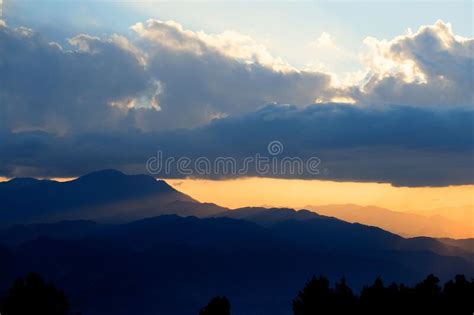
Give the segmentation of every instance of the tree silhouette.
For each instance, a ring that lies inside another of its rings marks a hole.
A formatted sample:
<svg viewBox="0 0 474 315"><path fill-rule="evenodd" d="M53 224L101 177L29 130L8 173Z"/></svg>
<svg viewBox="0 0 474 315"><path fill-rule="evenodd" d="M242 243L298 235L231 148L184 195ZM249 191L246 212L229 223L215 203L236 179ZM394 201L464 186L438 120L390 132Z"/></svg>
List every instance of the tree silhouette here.
<svg viewBox="0 0 474 315"><path fill-rule="evenodd" d="M38 315L69 315L70 305L68 300L63 292L50 283L46 284L41 277L41 276L35 273L30 273L24 278L21 277L16 280L8 291L6 295L0 302L0 313L3 315L27 315L31 314Z"/></svg>
<svg viewBox="0 0 474 315"><path fill-rule="evenodd" d="M431 273L426 279L419 283L415 285L413 294L416 299L413 303L413 307L416 311L420 312L424 312L428 314L432 314L439 311L441 292L441 288L439 285L439 279L433 275Z"/></svg>
<svg viewBox="0 0 474 315"><path fill-rule="evenodd" d="M351 288L347 285L345 277L340 280L340 281L335 284L335 288L333 292L332 302L333 308L337 314L349 314L354 308L356 301L356 299Z"/></svg>
<svg viewBox="0 0 474 315"><path fill-rule="evenodd" d="M466 279L464 275L457 275L454 280L448 281L444 286L442 294L441 304L441 308L446 314L450 313L455 314L474 314L474 280L470 282Z"/></svg>
<svg viewBox="0 0 474 315"><path fill-rule="evenodd" d="M344 278L335 284L334 288L330 287L329 281L325 277L312 278L298 294L293 301L293 315L357 314L366 315L376 314L393 315L397 314L418 315L422 314L439 315L474 315L474 280L468 281L465 276L459 275L445 284L444 289L440 287L438 278L433 275L430 275L412 288L401 284L392 283L387 288L380 277L376 279L372 285L363 287L359 296L354 295Z"/></svg>
<svg viewBox="0 0 474 315"><path fill-rule="evenodd" d="M331 291L329 287L329 281L326 277L321 276L317 278L313 276L311 280L307 283L303 289L293 301L293 309L294 315L303 315L324 314L328 314L331 310Z"/></svg>
<svg viewBox="0 0 474 315"><path fill-rule="evenodd" d="M199 315L230 315L231 306L229 301L226 297L215 296L217 297L212 298L210 302L204 307L200 310Z"/></svg>

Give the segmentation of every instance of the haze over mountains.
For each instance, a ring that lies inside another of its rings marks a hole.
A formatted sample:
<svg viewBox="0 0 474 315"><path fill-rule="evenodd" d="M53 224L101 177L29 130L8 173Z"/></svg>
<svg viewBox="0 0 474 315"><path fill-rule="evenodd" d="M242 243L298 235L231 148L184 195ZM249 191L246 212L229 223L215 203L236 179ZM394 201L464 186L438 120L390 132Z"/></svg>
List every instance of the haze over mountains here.
<svg viewBox="0 0 474 315"><path fill-rule="evenodd" d="M376 227L345 221L306 210L296 211L292 209L251 207L232 210L213 204L200 203L163 182L144 175L129 176L111 169L92 173L69 182L61 183L31 179L17 179L0 184L1 211L0 248L0 276L8 284L16 276L29 271L38 271L65 289L71 296L72 302L86 314L151 314L163 313L173 315L196 313L203 302L215 295L226 295L234 302L233 314L289 314L292 296L312 274L323 274L334 280L344 275L353 287L357 288L380 275L387 281L415 282L433 272L443 280L462 272L468 277L474 276L474 252L471 240L436 239L427 237L405 238Z"/></svg>
<svg viewBox="0 0 474 315"><path fill-rule="evenodd" d="M457 221L434 213L427 215L423 212L418 213L400 212L373 206L362 206L351 204L343 204L339 205L304 206L305 208L324 215L333 216L349 222L356 222L380 227L384 229L400 235L409 237L420 236L462 238L470 238L474 237L474 213L464 212ZM451 213L459 213L455 208Z"/></svg>
<svg viewBox="0 0 474 315"><path fill-rule="evenodd" d="M463 223L472 227L474 226L474 205L465 205L466 206L436 208L429 210L425 210L411 211L412 213L431 217L441 216L455 221Z"/></svg>

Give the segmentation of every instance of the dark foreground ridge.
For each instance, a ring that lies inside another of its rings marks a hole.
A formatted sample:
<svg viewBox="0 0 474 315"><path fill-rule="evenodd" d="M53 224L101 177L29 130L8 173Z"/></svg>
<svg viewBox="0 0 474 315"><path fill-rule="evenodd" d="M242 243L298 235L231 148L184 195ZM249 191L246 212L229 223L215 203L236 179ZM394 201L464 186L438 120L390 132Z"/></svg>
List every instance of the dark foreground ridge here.
<svg viewBox="0 0 474 315"><path fill-rule="evenodd" d="M430 274L427 278L411 287L403 284L392 283L386 287L381 278L377 278L373 284L364 286L360 294L355 294L343 278L336 282L331 288L329 280L325 277L312 277L292 301L292 315L316 315L347 314L374 315L385 314L389 315L404 314L413 315L426 314L443 315L447 314L456 315L471 315L474 311L474 280L468 281L464 275L458 275L441 286L438 278ZM39 274L29 273L25 278L19 277L0 300L0 313L7 315L22 315L27 314L50 315L77 315L81 314L70 311L72 308L66 295L52 283L46 284ZM231 315L231 304L228 298L224 296L216 296L210 300L208 304L200 309L198 315Z"/></svg>
<svg viewBox="0 0 474 315"><path fill-rule="evenodd" d="M178 315L195 313L213 296L224 295L233 303L233 315L261 314L266 315L287 315L291 313L291 301L306 280L314 274L325 274L332 282L344 276L356 292L379 275L390 283L394 281L411 285L428 274L434 273L444 282L462 273L469 279L474 276L474 268L468 257L441 254L446 248L433 247L396 236L379 229L345 222L331 218L320 217L309 220L286 220L264 225L242 219L181 217L174 215L166 215L123 224L102 224L89 221L68 221L51 224L23 225L0 231L0 238L5 245L0 249L0 292L19 276L34 270L66 291L73 305L87 315L119 314L124 315Z"/></svg>

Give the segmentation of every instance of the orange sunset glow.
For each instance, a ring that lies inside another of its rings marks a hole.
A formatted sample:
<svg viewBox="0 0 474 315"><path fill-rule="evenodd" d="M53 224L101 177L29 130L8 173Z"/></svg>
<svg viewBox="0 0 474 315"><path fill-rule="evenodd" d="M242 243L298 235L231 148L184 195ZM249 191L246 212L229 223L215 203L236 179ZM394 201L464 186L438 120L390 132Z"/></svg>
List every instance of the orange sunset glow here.
<svg viewBox="0 0 474 315"><path fill-rule="evenodd" d="M188 194L202 202L214 202L225 207L236 208L250 205L259 206L283 206L297 208L301 208L307 205L339 204L350 203L361 205L373 205L388 208L399 211L418 211L449 207L461 207L474 204L474 185L466 185L439 187L395 187L389 184L375 183L341 182L313 180L296 180L261 178L245 178L233 180L171 179L166 181L176 188Z"/></svg>
<svg viewBox="0 0 474 315"><path fill-rule="evenodd" d="M343 182L312 180L296 180L261 178L245 178L232 180L173 179L167 181L175 188L202 202L216 203L229 208L236 208L249 206L286 207L300 209L305 208L324 215L333 216L344 220L382 227L390 231L406 236L429 235L441 237L446 236L461 238L474 237L474 185L463 185L439 187L396 187L389 184L377 183Z"/></svg>

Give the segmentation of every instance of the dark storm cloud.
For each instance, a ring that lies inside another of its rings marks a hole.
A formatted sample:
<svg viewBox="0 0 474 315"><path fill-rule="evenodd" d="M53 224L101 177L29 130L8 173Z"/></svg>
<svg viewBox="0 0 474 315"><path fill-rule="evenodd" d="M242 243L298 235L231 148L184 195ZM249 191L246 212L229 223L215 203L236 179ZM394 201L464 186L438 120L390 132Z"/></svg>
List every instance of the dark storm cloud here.
<svg viewBox="0 0 474 315"><path fill-rule="evenodd" d="M472 135L474 112L468 108L445 111L398 106L390 106L382 109L362 108L345 105L328 104L309 106L303 109L293 106L268 106L259 111L239 117L217 120L207 126L191 130L180 130L149 133L137 132L98 134L82 134L78 136L60 137L42 133L2 134L3 141L0 146L2 174L11 175L33 174L44 176L76 176L91 170L114 167L132 172L146 172L146 160L162 150L164 157L187 157L194 159L202 156L212 160L220 156L232 157L242 162L244 158L258 153L268 156L267 144L276 139L284 145L284 150L279 157L298 157L305 159L315 156L321 158L321 174L271 174L275 177L387 182L405 186L432 186L472 183L474 173L472 167L474 143ZM174 168L171 174L160 173L159 176L183 177ZM211 177L225 177L234 175L215 174ZM249 170L248 176L257 175L255 171Z"/></svg>

